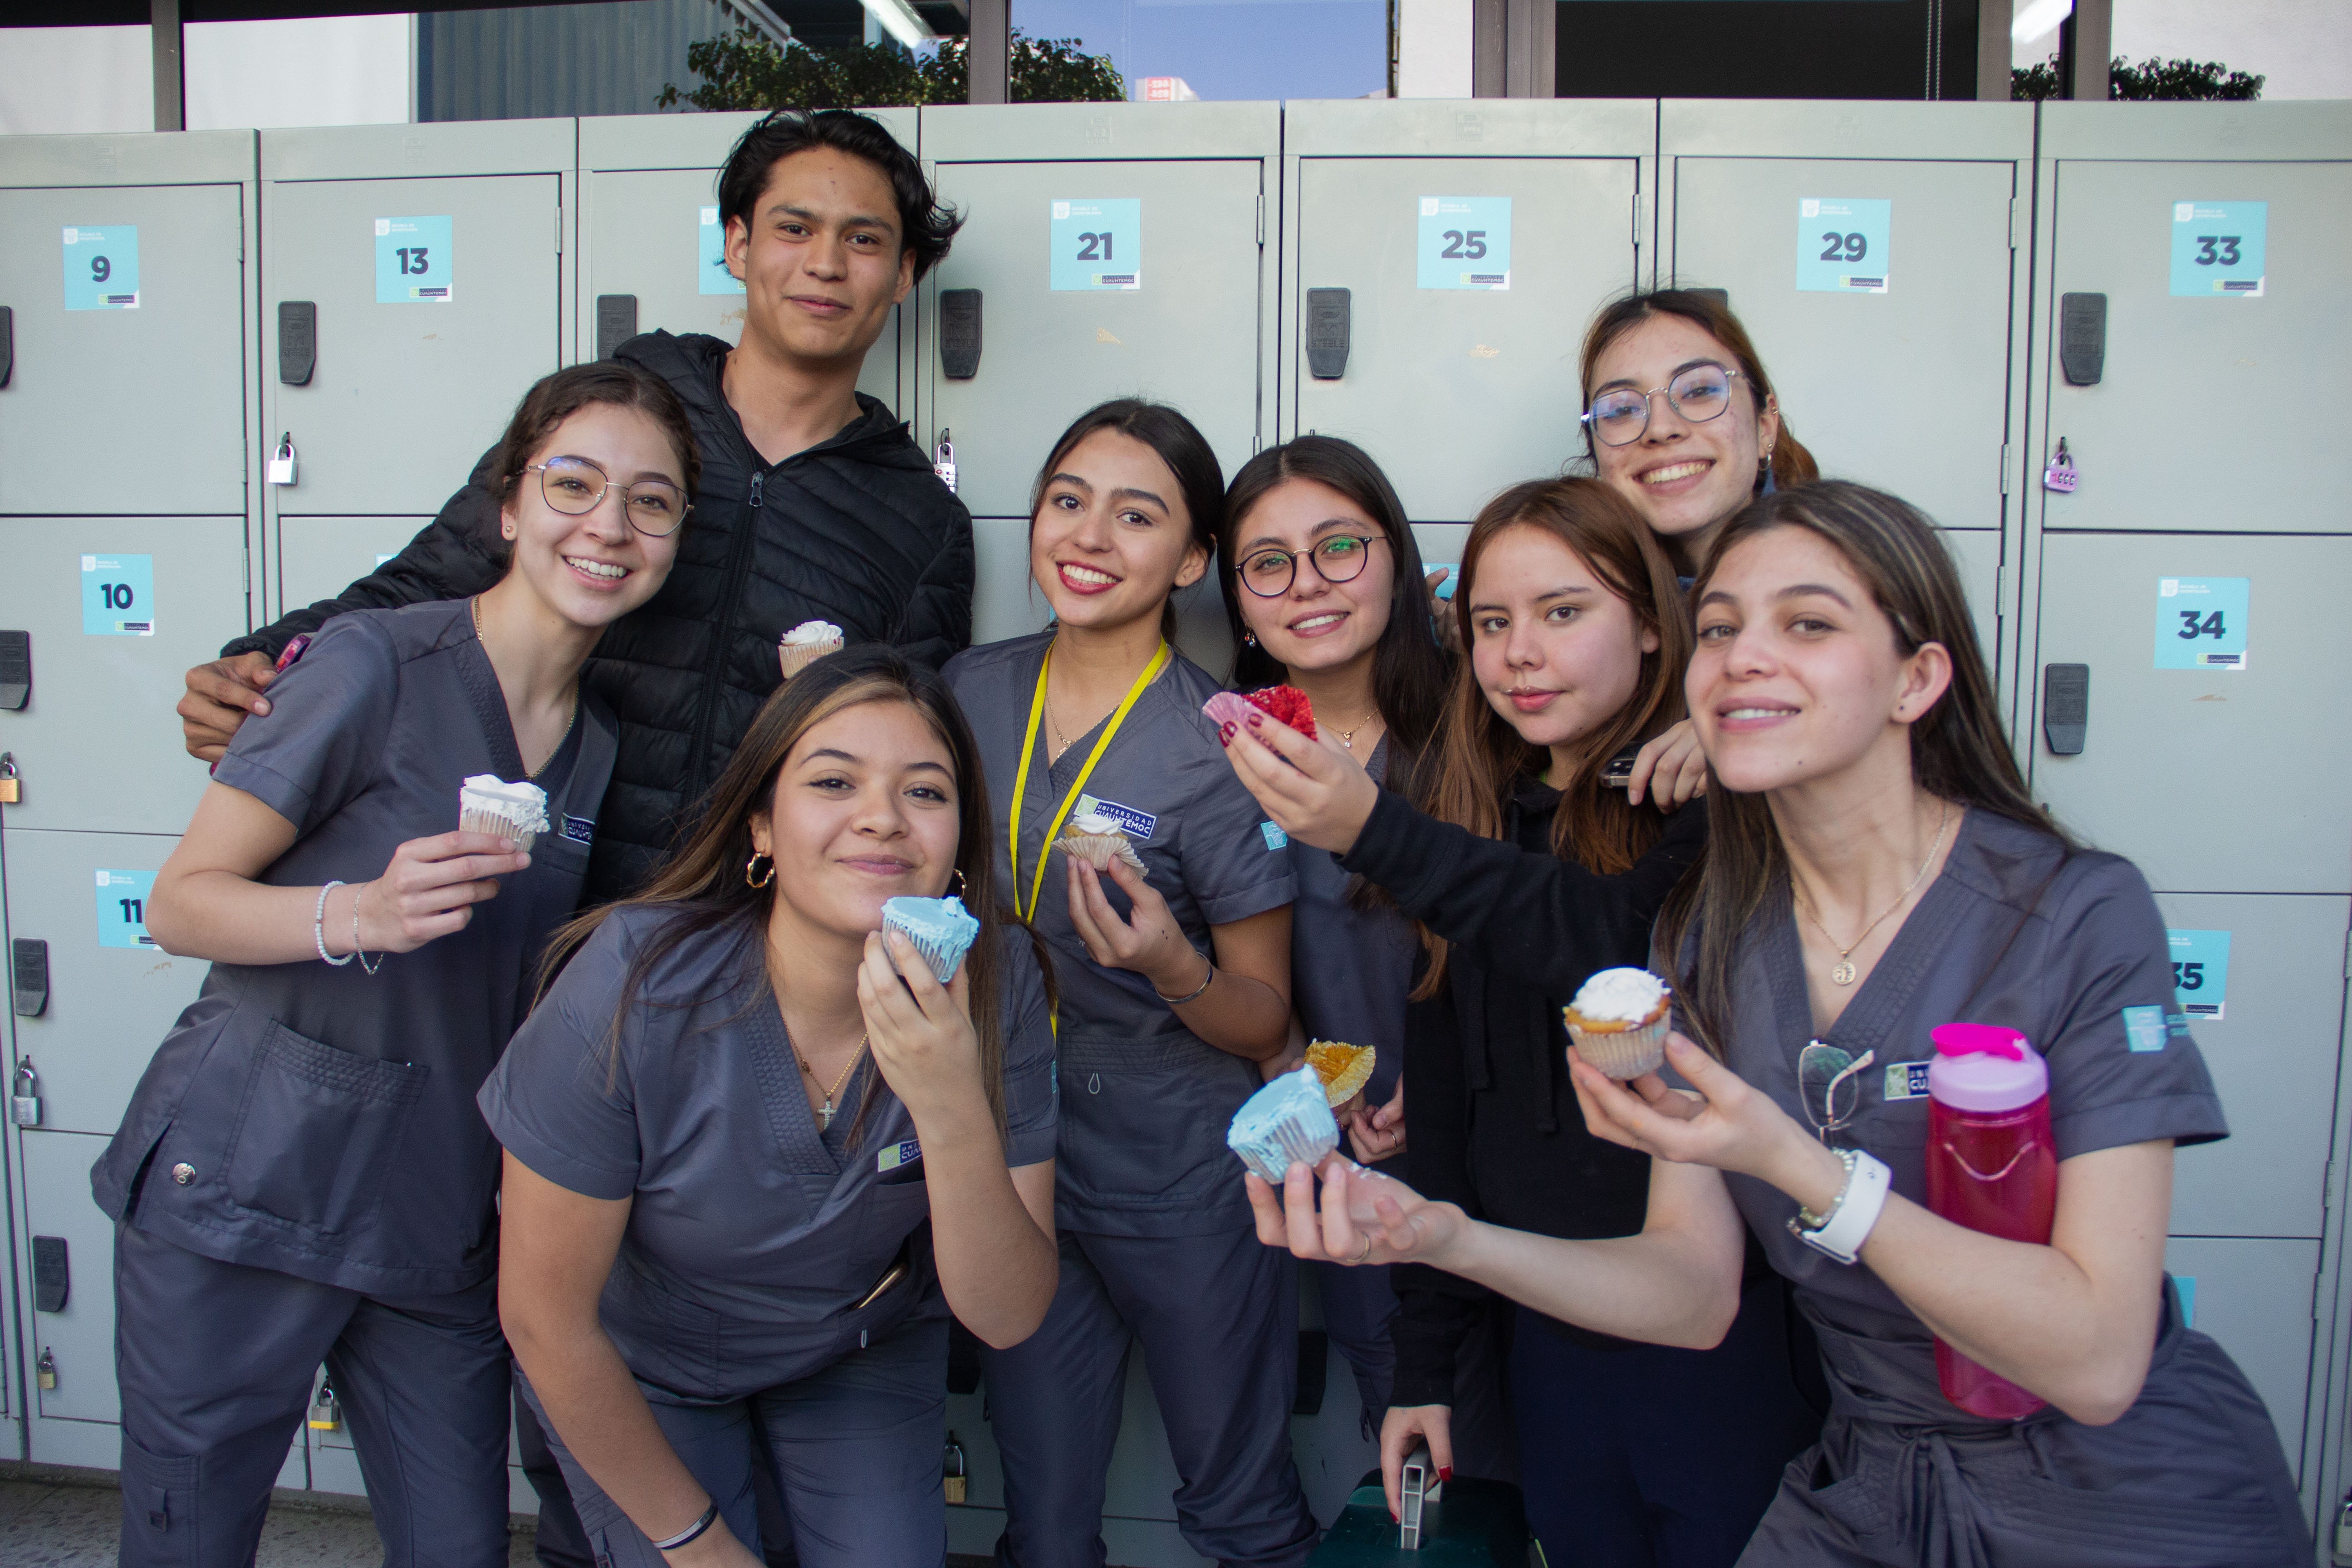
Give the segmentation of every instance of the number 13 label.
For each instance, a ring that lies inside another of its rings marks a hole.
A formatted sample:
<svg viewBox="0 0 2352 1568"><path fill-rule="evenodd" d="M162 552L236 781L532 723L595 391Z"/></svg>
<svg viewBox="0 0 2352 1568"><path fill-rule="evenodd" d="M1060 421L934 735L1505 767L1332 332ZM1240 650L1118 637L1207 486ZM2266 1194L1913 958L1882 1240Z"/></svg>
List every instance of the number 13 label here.
<svg viewBox="0 0 2352 1568"><path fill-rule="evenodd" d="M449 302L453 298L453 222L449 216L380 218L374 220L376 300L379 303Z"/></svg>
<svg viewBox="0 0 2352 1568"><path fill-rule="evenodd" d="M1049 237L1050 254L1049 282L1051 290L1139 290L1140 287L1140 198L1053 199L1050 208Z"/></svg>
<svg viewBox="0 0 2352 1568"><path fill-rule="evenodd" d="M2262 297L2264 284L2267 216L2267 202L2180 201L2173 204L2169 294L2178 297Z"/></svg>
<svg viewBox="0 0 2352 1568"><path fill-rule="evenodd" d="M2250 578L2159 578L2158 598L2154 666L2157 669L2244 669L2248 662Z"/></svg>
<svg viewBox="0 0 2352 1568"><path fill-rule="evenodd" d="M1507 291L1510 287L1512 198L1507 197L1423 196L1418 202L1417 288Z"/></svg>
<svg viewBox="0 0 2352 1568"><path fill-rule="evenodd" d="M1796 284L1798 291L1867 292L1885 295L1888 290L1891 234L1891 199L1800 198Z"/></svg>

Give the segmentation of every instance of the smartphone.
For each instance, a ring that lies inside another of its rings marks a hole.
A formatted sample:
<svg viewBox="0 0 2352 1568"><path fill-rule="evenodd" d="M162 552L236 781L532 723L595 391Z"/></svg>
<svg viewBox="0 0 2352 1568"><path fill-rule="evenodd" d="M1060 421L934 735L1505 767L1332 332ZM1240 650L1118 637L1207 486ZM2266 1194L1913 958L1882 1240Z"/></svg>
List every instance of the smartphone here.
<svg viewBox="0 0 2352 1568"><path fill-rule="evenodd" d="M1640 749L1639 745L1629 747L1613 756L1605 766L1601 776L1601 781L1604 787L1621 789L1627 788Z"/></svg>

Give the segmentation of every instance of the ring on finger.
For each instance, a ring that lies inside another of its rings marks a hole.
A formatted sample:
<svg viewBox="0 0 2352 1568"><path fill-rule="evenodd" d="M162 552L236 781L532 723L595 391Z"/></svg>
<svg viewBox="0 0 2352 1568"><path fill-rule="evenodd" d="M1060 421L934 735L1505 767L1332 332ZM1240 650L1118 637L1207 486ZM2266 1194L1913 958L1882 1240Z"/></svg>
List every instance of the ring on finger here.
<svg viewBox="0 0 2352 1568"><path fill-rule="evenodd" d="M1360 1266L1367 1261L1373 1246L1373 1239L1368 1233L1363 1239L1363 1246L1357 1256L1348 1260L1349 1266Z"/></svg>

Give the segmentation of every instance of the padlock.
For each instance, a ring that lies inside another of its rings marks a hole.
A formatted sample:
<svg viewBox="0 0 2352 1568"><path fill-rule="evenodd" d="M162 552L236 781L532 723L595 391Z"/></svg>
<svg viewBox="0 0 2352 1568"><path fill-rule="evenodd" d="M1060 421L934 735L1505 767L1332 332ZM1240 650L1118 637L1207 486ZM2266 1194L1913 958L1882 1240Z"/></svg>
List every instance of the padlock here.
<svg viewBox="0 0 2352 1568"><path fill-rule="evenodd" d="M2333 1554L2339 1561L2352 1559L2352 1497L2347 1497L2340 1510L2335 1530Z"/></svg>
<svg viewBox="0 0 2352 1568"><path fill-rule="evenodd" d="M958 489L957 466L949 430L943 428L935 453L934 472L952 494Z"/></svg>
<svg viewBox="0 0 2352 1568"><path fill-rule="evenodd" d="M944 1484L944 1500L950 1504L963 1504L967 1500L968 1479L968 1465L964 1451L953 1434L950 1432L945 1450Z"/></svg>
<svg viewBox="0 0 2352 1568"><path fill-rule="evenodd" d="M312 1430L330 1432L341 1429L342 1424L339 1398L333 1390L330 1379L322 1374L317 1390L309 1410L308 1426Z"/></svg>
<svg viewBox="0 0 2352 1568"><path fill-rule="evenodd" d="M19 804L21 798L21 776L11 752L0 752L0 805Z"/></svg>
<svg viewBox="0 0 2352 1568"><path fill-rule="evenodd" d="M21 1059L16 1075L12 1097L12 1121L20 1127L37 1127L41 1125L42 1109L38 1093L37 1078L31 1059L27 1057Z"/></svg>
<svg viewBox="0 0 2352 1568"><path fill-rule="evenodd" d="M2078 489L2079 474L2069 453L2065 439L2061 437L2055 455L2046 468L2042 479L2045 489L2060 494L2072 494Z"/></svg>
<svg viewBox="0 0 2352 1568"><path fill-rule="evenodd" d="M52 1351L44 1347L37 1364L37 1380L38 1388L44 1392L55 1390L58 1386L58 1373Z"/></svg>
<svg viewBox="0 0 2352 1568"><path fill-rule="evenodd" d="M266 476L268 484L277 486L294 486L297 482L297 456L289 433L281 434L281 440L268 463Z"/></svg>

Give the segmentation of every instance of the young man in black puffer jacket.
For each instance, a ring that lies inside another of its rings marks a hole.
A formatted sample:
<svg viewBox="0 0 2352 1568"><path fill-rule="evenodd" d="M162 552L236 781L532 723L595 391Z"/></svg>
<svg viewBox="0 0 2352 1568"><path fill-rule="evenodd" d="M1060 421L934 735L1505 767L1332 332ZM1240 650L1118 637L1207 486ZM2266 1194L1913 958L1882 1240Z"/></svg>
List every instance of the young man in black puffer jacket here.
<svg viewBox="0 0 2352 1568"><path fill-rule="evenodd" d="M595 903L626 893L652 869L780 679L779 636L806 619L832 621L853 641L881 640L935 668L969 643L975 554L971 518L889 409L855 390L865 356L919 277L945 256L961 219L939 205L914 157L871 118L835 110L771 114L740 140L718 184L730 268L746 285L744 329L738 345L698 334L641 333L614 351L665 378L684 400L700 447L703 471L671 577L653 599L608 631L586 676L621 721L619 756L594 833L585 898ZM189 752L213 762L247 714L266 712L273 661L289 642L341 611L466 596L489 586L505 567L488 454L466 485L398 556L343 592L227 645L221 659L189 671L180 710Z"/></svg>

